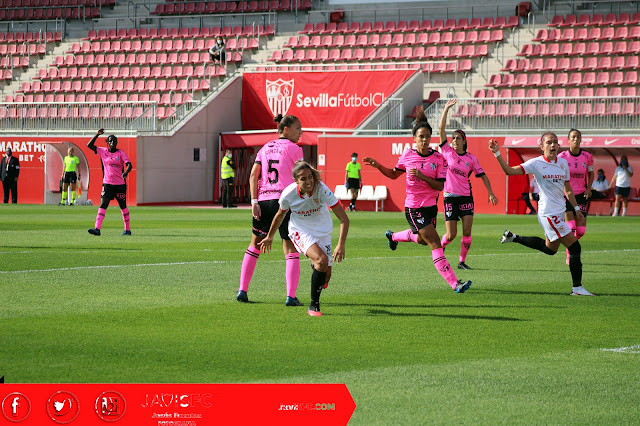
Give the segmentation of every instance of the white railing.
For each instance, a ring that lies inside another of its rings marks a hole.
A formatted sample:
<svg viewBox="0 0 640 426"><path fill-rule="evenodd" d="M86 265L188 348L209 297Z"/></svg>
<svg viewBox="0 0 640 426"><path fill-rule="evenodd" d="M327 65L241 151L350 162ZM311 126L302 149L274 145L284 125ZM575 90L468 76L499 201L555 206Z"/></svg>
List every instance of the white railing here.
<svg viewBox="0 0 640 426"><path fill-rule="evenodd" d="M154 102L86 102L68 103L56 102L28 103L16 102L14 103L0 103L0 129L4 132L52 133L73 131L77 132L90 131L99 128L105 128L127 132L144 131L156 131L158 120L158 104Z"/></svg>
<svg viewBox="0 0 640 426"><path fill-rule="evenodd" d="M558 128L599 129L636 130L640 127L640 97L600 97L586 98L490 98L476 98L458 99L457 105L448 115L449 122L447 128L459 128L463 130L491 130L497 132L513 130L536 130ZM430 123L437 123L448 99L439 99L427 109L426 114Z"/></svg>

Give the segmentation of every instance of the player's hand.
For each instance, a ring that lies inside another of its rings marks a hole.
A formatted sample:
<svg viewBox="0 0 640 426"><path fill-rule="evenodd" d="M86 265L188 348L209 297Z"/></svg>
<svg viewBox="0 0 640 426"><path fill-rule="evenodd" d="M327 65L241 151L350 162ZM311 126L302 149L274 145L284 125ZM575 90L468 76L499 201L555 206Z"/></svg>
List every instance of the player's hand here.
<svg viewBox="0 0 640 426"><path fill-rule="evenodd" d="M584 217L583 213L579 210L578 210L576 211L575 212L575 216L576 220L580 220L584 219Z"/></svg>
<svg viewBox="0 0 640 426"><path fill-rule="evenodd" d="M272 247L273 239L272 237L265 237L263 240L258 243L258 247L261 251L263 253L268 253L270 252Z"/></svg>
<svg viewBox="0 0 640 426"><path fill-rule="evenodd" d="M417 179L424 180L425 176L426 177L419 169L415 168L411 168L408 172L409 175Z"/></svg>
<svg viewBox="0 0 640 426"><path fill-rule="evenodd" d="M587 199L590 199L592 195L592 192L591 188L587 188L586 191L585 195Z"/></svg>
<svg viewBox="0 0 640 426"><path fill-rule="evenodd" d="M493 194L489 194L489 198L488 196L489 201L492 205L496 205L498 204L498 200L496 196Z"/></svg>
<svg viewBox="0 0 640 426"><path fill-rule="evenodd" d="M128 172L123 172L122 177L124 179L126 179L128 175Z"/></svg>
<svg viewBox="0 0 640 426"><path fill-rule="evenodd" d="M359 187L361 190L363 186L362 182L361 181Z"/></svg>
<svg viewBox="0 0 640 426"><path fill-rule="evenodd" d="M446 103L445 108L445 110L447 110L453 106L457 103L457 99L453 98L455 99L451 99Z"/></svg>
<svg viewBox="0 0 640 426"><path fill-rule="evenodd" d="M252 204L252 215L254 219L259 220L260 220L261 216L261 209L259 204Z"/></svg>
<svg viewBox="0 0 640 426"><path fill-rule="evenodd" d="M98 135L100 135L104 134L104 129L102 128L100 128L97 132Z"/></svg>
<svg viewBox="0 0 640 426"><path fill-rule="evenodd" d="M335 262L340 263L345 257L345 249L344 245L339 244L334 250L333 255L333 259Z"/></svg>
<svg viewBox="0 0 640 426"><path fill-rule="evenodd" d="M499 150L499 146L497 141L493 139L490 139L489 142L489 149L494 153L498 152Z"/></svg>
<svg viewBox="0 0 640 426"><path fill-rule="evenodd" d="M375 168L379 168L380 164L374 159L370 157L364 157L362 160L365 164L371 166Z"/></svg>
<svg viewBox="0 0 640 426"><path fill-rule="evenodd" d="M348 188L348 182L345 182L344 184L345 188L349 189Z"/></svg>

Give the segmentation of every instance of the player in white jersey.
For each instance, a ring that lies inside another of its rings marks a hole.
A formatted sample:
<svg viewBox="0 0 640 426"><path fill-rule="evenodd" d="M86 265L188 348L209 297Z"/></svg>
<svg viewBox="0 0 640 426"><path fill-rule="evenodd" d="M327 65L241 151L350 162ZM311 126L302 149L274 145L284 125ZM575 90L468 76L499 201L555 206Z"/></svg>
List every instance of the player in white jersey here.
<svg viewBox="0 0 640 426"><path fill-rule="evenodd" d="M274 218L267 236L258 244L263 252L270 252L274 236L288 212L291 212L289 223L289 236L298 251L306 256L311 260L313 269L311 280L311 302L307 313L312 316L321 316L319 301L322 290L328 284L331 274L332 259L339 263L345 256L345 244L349 226L349 220L343 208L333 193L320 179L320 173L306 162L298 161L293 168L292 173L295 182L288 186L282 193L279 200L280 207ZM327 204L340 221L340 233L338 243L332 255L331 235L333 228L333 224Z"/></svg>
<svg viewBox="0 0 640 426"><path fill-rule="evenodd" d="M570 173L567 161L558 157L559 149L558 138L553 132L547 132L540 138L540 145L543 155L533 158L518 166L510 167L500 154L498 142L492 139L489 142L489 149L493 152L506 175L514 175L533 174L538 182L539 188L538 219L545 233L546 240L536 237L525 237L516 235L506 229L501 239L501 243L515 242L540 251L549 255L555 255L561 243L567 248L570 254L569 268L571 273L573 284L571 295L593 295L582 286L582 278L581 247L578 240L564 220L564 214L566 207L564 195L573 208L577 219L582 219L583 217L574 195L570 182Z"/></svg>

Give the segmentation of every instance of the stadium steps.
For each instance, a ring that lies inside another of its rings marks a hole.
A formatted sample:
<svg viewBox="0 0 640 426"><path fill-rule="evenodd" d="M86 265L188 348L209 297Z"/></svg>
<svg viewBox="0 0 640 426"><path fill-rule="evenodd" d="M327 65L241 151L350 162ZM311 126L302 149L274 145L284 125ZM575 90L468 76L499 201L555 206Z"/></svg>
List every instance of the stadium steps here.
<svg viewBox="0 0 640 426"><path fill-rule="evenodd" d="M19 78L13 80L9 85L5 86L2 98L2 102L7 95L16 95L16 91L21 88L23 82L32 82L36 77L40 69L49 69L50 64L53 64L57 56L64 55L66 51L70 49L73 42L65 39L59 45L54 47L51 51L47 51L47 54L41 59L40 59L27 70L20 75Z"/></svg>

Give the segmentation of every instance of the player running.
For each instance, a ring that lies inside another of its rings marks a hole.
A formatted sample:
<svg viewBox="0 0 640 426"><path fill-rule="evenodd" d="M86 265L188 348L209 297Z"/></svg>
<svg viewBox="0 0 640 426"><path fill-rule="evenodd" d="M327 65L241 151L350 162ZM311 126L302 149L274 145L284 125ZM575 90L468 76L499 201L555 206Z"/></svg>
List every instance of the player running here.
<svg viewBox="0 0 640 426"><path fill-rule="evenodd" d="M349 226L349 220L343 208L331 190L321 181L319 172L304 161L298 161L293 168L292 173L295 182L286 187L279 198L279 209L272 222L268 234L259 244L263 252L270 252L275 232L280 228L286 216L290 215L289 228L289 236L298 251L308 257L312 263L313 272L311 278L311 302L307 313L312 316L321 316L319 301L322 290L327 286L331 276L332 261L341 262L345 256L345 244ZM333 224L327 204L340 221L340 233L338 242L332 255L332 246L331 235L333 228Z"/></svg>
<svg viewBox="0 0 640 426"><path fill-rule="evenodd" d="M446 258L437 232L435 228L437 217L437 200L440 192L443 188L447 170L446 159L439 153L429 148L432 130L422 109L419 109L412 132L417 148L405 151L401 156L393 169L387 168L371 157L366 157L362 160L368 165L377 169L384 175L394 180L406 173L406 186L405 215L411 229L393 235L390 230L385 234L389 240L390 248L395 249L398 241L413 241L423 245L428 245L432 251L432 255L434 266L456 293L463 293L469 288L472 282L459 280Z"/></svg>
<svg viewBox="0 0 640 426"><path fill-rule="evenodd" d="M249 302L247 293L260 252L258 245L267 235L274 217L278 211L278 201L283 190L293 182L291 171L296 161L303 159L303 150L297 144L302 134L301 122L297 117L290 115L283 116L280 114L273 119L278 125L279 139L273 140L269 142L259 150L250 174L250 187L253 221L251 242L245 253L242 264L239 289L236 299L241 302ZM286 262L286 283L287 293L286 306L302 306L301 302L296 298L296 291L299 283L300 267L299 255L291 241L288 235L289 214L283 220L280 230Z"/></svg>
<svg viewBox="0 0 640 426"><path fill-rule="evenodd" d="M442 238L441 243L443 249L454 240L457 234L457 221L462 220L463 233L459 258L458 269L472 269L465 263L472 241L472 230L474 210L474 201L469 177L472 172L483 181L488 193L488 201L495 206L499 202L493 191L489 180L479 163L476 156L467 152L467 142L465 133L461 130L453 131L451 145L447 144L446 129L446 122L449 109L457 103L457 99L451 99L446 104L439 123L440 145L441 151L447 162L448 167L446 179L444 186L444 202L446 233Z"/></svg>
<svg viewBox="0 0 640 426"><path fill-rule="evenodd" d="M593 164L594 162L592 155L588 152L581 149L581 132L576 129L570 129L568 137L569 149L558 154L558 158L563 158L568 162L570 173L570 184L583 217L581 220L577 218L572 207L569 202L565 198L566 204L565 221L578 240L586 233L586 219L588 212L588 202L591 196L591 188L594 178ZM566 263L569 264L569 259L570 255L568 249L566 251Z"/></svg>
<svg viewBox="0 0 640 426"><path fill-rule="evenodd" d="M106 141L108 148L95 147L95 143L98 137L104 133L104 129L100 128L90 141L87 146L101 158L103 172L104 176L103 181L103 187L101 195L101 203L98 211L94 228L87 230L90 234L100 236L102 223L111 200L116 199L120 207L124 224L124 230L121 235L131 236L129 211L126 202L126 178L132 169L132 165L129 159L123 150L117 148L117 139L115 135L111 135L107 137Z"/></svg>
<svg viewBox="0 0 640 426"><path fill-rule="evenodd" d="M507 230L502 234L501 243L515 242L550 255L555 255L561 242L567 248L570 254L569 268L571 273L573 284L571 295L579 295L594 296L582 286L581 246L578 240L564 220L564 212L566 208L564 195L574 211L577 219L584 219L582 214L575 198L570 182L570 173L567 161L558 157L559 148L557 136L552 131L543 134L540 140L540 145L543 155L533 158L518 166L514 167L509 166L501 155L498 143L492 138L489 142L489 149L493 152L506 175L514 175L533 174L538 182L540 199L538 206L538 220L544 231L547 240L536 237L525 237L516 235Z"/></svg>

